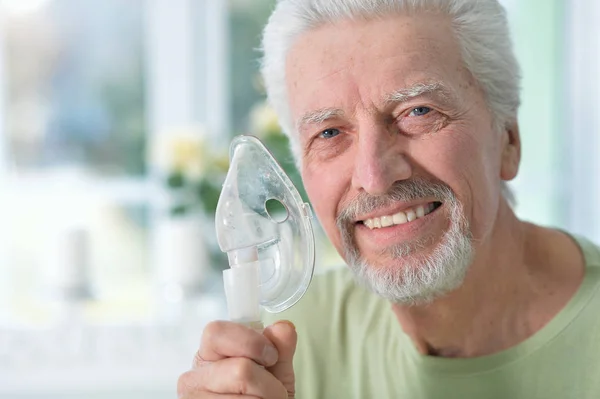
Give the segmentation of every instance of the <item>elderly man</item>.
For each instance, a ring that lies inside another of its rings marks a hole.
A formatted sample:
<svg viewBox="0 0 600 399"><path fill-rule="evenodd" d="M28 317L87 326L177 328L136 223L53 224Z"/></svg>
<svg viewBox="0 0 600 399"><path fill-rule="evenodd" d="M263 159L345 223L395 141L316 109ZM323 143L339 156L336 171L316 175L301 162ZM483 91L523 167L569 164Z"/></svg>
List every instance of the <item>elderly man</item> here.
<svg viewBox="0 0 600 399"><path fill-rule="evenodd" d="M600 250L585 239L520 221L514 216L505 182L516 177L521 156L517 112L519 104L519 73L509 40L505 12L496 0L280 0L265 30L263 73L270 99L292 141L308 195L327 234L349 266L315 278L307 296L282 317L295 323L277 322L261 333L224 321L207 326L193 369L180 377L179 390L183 398L284 398L297 396L301 398L545 398L600 398Z"/></svg>

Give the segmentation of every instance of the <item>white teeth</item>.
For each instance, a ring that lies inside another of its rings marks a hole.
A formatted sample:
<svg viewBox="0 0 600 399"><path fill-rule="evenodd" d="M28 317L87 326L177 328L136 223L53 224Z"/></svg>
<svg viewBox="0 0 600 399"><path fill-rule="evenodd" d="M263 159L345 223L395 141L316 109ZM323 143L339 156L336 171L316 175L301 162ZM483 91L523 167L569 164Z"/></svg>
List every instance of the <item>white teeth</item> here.
<svg viewBox="0 0 600 399"><path fill-rule="evenodd" d="M388 227L393 225L393 218L390 216L385 216L381 217L381 226L384 227Z"/></svg>
<svg viewBox="0 0 600 399"><path fill-rule="evenodd" d="M435 208L434 202L426 205L420 205L413 209L410 209L404 212L399 212L391 216L383 216L365 220L363 224L370 229L387 227L407 223L423 217L432 212Z"/></svg>
<svg viewBox="0 0 600 399"><path fill-rule="evenodd" d="M393 216L393 223L397 225L406 223L408 221L405 213L404 212L400 212L394 215Z"/></svg>

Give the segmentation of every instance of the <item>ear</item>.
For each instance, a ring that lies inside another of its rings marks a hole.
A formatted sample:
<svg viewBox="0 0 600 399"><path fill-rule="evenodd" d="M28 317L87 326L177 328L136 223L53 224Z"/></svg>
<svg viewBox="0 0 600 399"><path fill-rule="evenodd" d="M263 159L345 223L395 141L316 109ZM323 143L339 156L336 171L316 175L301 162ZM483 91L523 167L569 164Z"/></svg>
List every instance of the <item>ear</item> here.
<svg viewBox="0 0 600 399"><path fill-rule="evenodd" d="M514 121L507 124L502 134L501 144L502 146L502 152L500 172L500 176L502 180L507 181L514 179L518 172L521 156L521 143L519 129L517 121Z"/></svg>

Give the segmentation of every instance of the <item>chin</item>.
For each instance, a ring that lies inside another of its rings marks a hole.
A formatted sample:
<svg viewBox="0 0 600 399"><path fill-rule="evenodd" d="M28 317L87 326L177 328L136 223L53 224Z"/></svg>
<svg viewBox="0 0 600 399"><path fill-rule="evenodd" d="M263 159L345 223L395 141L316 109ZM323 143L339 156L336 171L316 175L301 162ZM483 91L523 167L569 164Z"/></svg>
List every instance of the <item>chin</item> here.
<svg viewBox="0 0 600 399"><path fill-rule="evenodd" d="M434 244L429 241L406 243L389 247L379 253L364 257L357 248L346 249L345 258L357 281L378 295L394 303L409 305L416 305L429 303L457 289L462 285L474 255L470 235L456 229L450 229L441 240Z"/></svg>
<svg viewBox="0 0 600 399"><path fill-rule="evenodd" d="M339 230L345 259L359 282L377 294L395 303L412 304L428 303L456 289L461 286L474 257L471 230L460 203L449 188L425 182L414 181L397 185L387 200L374 203L372 198L357 199L353 206L348 206L338 217L337 225ZM383 227L357 223L356 215L367 214L378 208L391 207L390 203L402 200L406 201L424 197L440 198L443 205L423 217L414 219L407 223Z"/></svg>

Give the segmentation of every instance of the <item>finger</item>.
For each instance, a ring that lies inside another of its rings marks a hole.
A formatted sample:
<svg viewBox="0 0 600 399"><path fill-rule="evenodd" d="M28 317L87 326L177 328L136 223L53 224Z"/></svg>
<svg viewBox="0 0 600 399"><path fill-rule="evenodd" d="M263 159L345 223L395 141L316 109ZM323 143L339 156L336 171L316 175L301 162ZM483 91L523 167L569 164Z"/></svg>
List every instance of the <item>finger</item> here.
<svg viewBox="0 0 600 399"><path fill-rule="evenodd" d="M187 394L205 392L210 392L216 394L230 394L254 396L265 399L281 399L288 398L287 391L283 384L268 371L250 359L244 358L228 358L217 362L209 363L198 369L190 371L181 376L178 382L178 394Z"/></svg>
<svg viewBox="0 0 600 399"><path fill-rule="evenodd" d="M209 391L217 393L230 393L257 396L264 399L282 399L287 398L287 392L282 383L263 367L259 366L257 363L246 358L230 358L210 364L207 376L207 387Z"/></svg>
<svg viewBox="0 0 600 399"><path fill-rule="evenodd" d="M245 357L251 359L260 364L266 366L272 366L277 362L278 356L277 349L266 337L252 329L236 323L224 321L216 321L208 324L203 332L201 345L196 355L194 362L194 367L198 367L204 360L209 362L221 360L230 357Z"/></svg>
<svg viewBox="0 0 600 399"><path fill-rule="evenodd" d="M293 365L293 359L297 344L297 335L295 327L290 321L279 321L270 326L265 329L264 334L277 348L279 356L276 364L267 369L283 384L287 391L289 398L293 398L295 394L295 377Z"/></svg>

